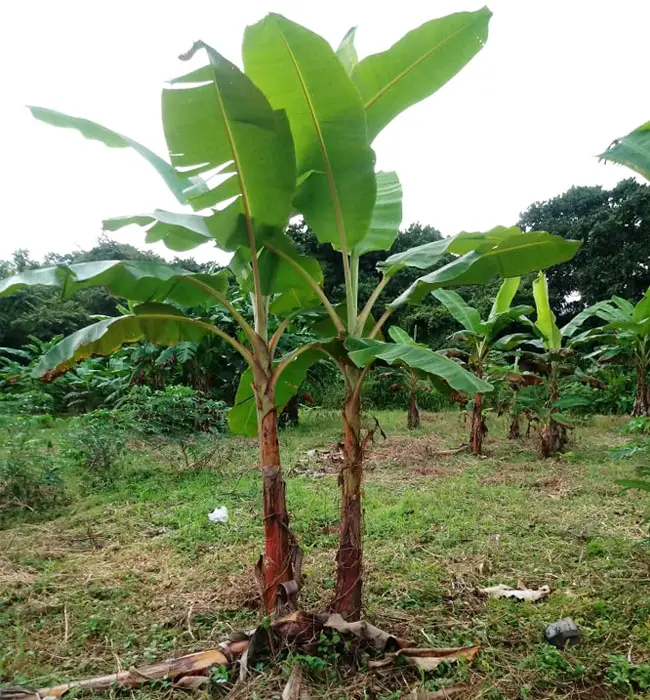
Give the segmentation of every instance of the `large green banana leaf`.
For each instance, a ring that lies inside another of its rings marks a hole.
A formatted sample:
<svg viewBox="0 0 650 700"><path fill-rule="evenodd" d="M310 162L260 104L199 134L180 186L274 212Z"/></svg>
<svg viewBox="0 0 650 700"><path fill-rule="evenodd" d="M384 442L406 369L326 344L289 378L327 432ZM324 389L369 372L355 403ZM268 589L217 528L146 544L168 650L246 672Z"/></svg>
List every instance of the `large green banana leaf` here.
<svg viewBox="0 0 650 700"><path fill-rule="evenodd" d="M189 307L216 303L212 290L222 295L227 291L229 271L223 270L215 274L188 272L178 267L150 261L93 261L24 271L17 275L0 280L0 296L7 296L29 286L40 285L61 287L63 297L69 297L80 289L95 286L104 286L116 296L139 302L166 301Z"/></svg>
<svg viewBox="0 0 650 700"><path fill-rule="evenodd" d="M252 385L253 377L251 370L247 369L241 376L237 391L233 408L228 413L228 422L232 433L255 437L258 433L258 428L255 396ZM309 368L319 360L325 359L324 353L316 348L302 353L287 365L277 381L275 395L275 403L278 415L291 398L296 394L306 375Z"/></svg>
<svg viewBox="0 0 650 700"><path fill-rule="evenodd" d="M606 300L597 303L581 311L568 322L561 330L562 336L569 338L575 336L576 333L588 319L595 317L608 321L619 320L624 320L632 317L633 309L629 315L623 314L621 310L612 305L610 301Z"/></svg>
<svg viewBox="0 0 650 700"><path fill-rule="evenodd" d="M293 290L297 290L302 293L309 292L312 297L314 295L303 276L294 266L278 253L281 253L290 258L293 263L298 265L316 284L321 285L323 281L323 273L319 262L314 258L301 254L291 239L284 234L278 232L271 238L267 239L267 243L259 255L258 261L261 291L265 295L281 294Z"/></svg>
<svg viewBox="0 0 650 700"><path fill-rule="evenodd" d="M184 316L176 308L161 304L144 304L135 308L136 314L102 320L78 331L63 339L43 355L32 372L35 377L50 378L69 369L83 359L95 355L109 355L125 344L146 340L157 345L173 345L183 341L198 342L208 335L216 332L212 324Z"/></svg>
<svg viewBox="0 0 650 700"><path fill-rule="evenodd" d="M567 261L573 257L581 245L581 241L568 240L543 232L522 233L516 228L515 233L501 238L492 244L479 243L477 249L467 252L446 265L418 279L388 306L395 308L405 303L418 303L430 291L445 287L472 284L484 284L497 276L511 278ZM447 250L454 250L455 240L451 239L448 243Z"/></svg>
<svg viewBox="0 0 650 700"><path fill-rule="evenodd" d="M504 280L499 289L489 315L489 320L491 320L500 314L506 313L510 308L520 284L520 277L513 277Z"/></svg>
<svg viewBox="0 0 650 700"><path fill-rule="evenodd" d="M368 230L364 236L354 249L355 254L362 255L372 251L383 250L390 250L399 232L399 228L402 220L402 188L396 172L381 172L376 173L377 187L377 195Z"/></svg>
<svg viewBox="0 0 650 700"><path fill-rule="evenodd" d="M401 328L395 325L389 327L388 333L391 339L396 343L400 344L411 345L419 347L427 347L417 343L408 333Z"/></svg>
<svg viewBox="0 0 650 700"><path fill-rule="evenodd" d="M170 87L163 91L162 102L163 125L172 162L175 168L189 177L194 185L187 193L189 201L196 210L223 204L232 198L236 198L230 205L245 218L250 247L264 234L285 226L291 210L296 180L295 160L289 124L284 113L273 109L265 96L252 80L216 51L202 42L197 42L186 56L187 58L203 48L208 56L208 65L172 81ZM237 221L236 217L226 216L218 220L228 227ZM227 238L233 233L228 229L219 236Z"/></svg>
<svg viewBox="0 0 650 700"><path fill-rule="evenodd" d="M413 267L419 269L428 269L436 264L447 254L451 239L446 238L440 240L420 245L392 255L377 264L378 270L387 277L391 277L401 270L407 267Z"/></svg>
<svg viewBox="0 0 650 700"><path fill-rule="evenodd" d="M485 331L485 327L481 320L479 312L474 308L468 305L460 295L452 290L442 289L432 290L432 295L444 306L453 318L467 330L480 335Z"/></svg>
<svg viewBox="0 0 650 700"><path fill-rule="evenodd" d="M277 14L269 14L266 18L246 29L243 45L243 56L246 73L263 91L274 108L286 110L294 140L299 184L294 202L299 212L303 214L321 243L330 243L337 249L348 252L366 236L376 198L376 186L374 170L375 155L368 143L365 115L360 95L336 54L323 38Z"/></svg>
<svg viewBox="0 0 650 700"><path fill-rule="evenodd" d="M362 339L350 337L345 341L349 351L349 358L359 367L365 367L377 360L381 360L391 365L406 366L432 376L443 379L448 385L459 392L470 394L489 392L493 389L492 385L479 378L452 360L439 353L418 345L395 343L389 343L368 339Z"/></svg>
<svg viewBox="0 0 650 700"><path fill-rule="evenodd" d="M352 77L362 97L367 116L370 142L396 116L409 107L434 93L465 66L487 41L488 29L491 12L487 7L474 12L461 12L430 21L408 33L388 50L366 57L353 68Z"/></svg>
<svg viewBox="0 0 650 700"><path fill-rule="evenodd" d="M183 191L189 184L185 176L179 176L174 168L162 158L141 144L129 138L89 120L71 116L52 110L40 107L33 106L29 108L35 118L48 124L59 127L75 129L88 139L96 140L110 147L119 148L132 148L154 167L176 197L179 202L183 204L187 203L187 198Z"/></svg>
<svg viewBox="0 0 650 700"><path fill-rule="evenodd" d="M151 214L119 217L105 220L102 225L105 231L116 231L128 225L138 225L146 231L145 243L153 243L162 241L167 248L180 252L188 251L200 245L211 242L224 251L234 251L240 246L248 244L248 235L245 220L234 203L220 211L215 211L209 216L168 212L163 210L156 210Z"/></svg>
<svg viewBox="0 0 650 700"><path fill-rule="evenodd" d="M599 158L627 166L650 181L650 120L625 136L615 140Z"/></svg>
<svg viewBox="0 0 650 700"><path fill-rule="evenodd" d="M640 323L650 318L650 287L633 309L632 317L635 322Z"/></svg>
<svg viewBox="0 0 650 700"><path fill-rule="evenodd" d="M548 286L546 277L542 271L533 282L533 292L536 308L536 320L534 325L541 335L547 350L560 350L562 343L562 336L560 331L555 322L555 316L550 307L548 292Z"/></svg>

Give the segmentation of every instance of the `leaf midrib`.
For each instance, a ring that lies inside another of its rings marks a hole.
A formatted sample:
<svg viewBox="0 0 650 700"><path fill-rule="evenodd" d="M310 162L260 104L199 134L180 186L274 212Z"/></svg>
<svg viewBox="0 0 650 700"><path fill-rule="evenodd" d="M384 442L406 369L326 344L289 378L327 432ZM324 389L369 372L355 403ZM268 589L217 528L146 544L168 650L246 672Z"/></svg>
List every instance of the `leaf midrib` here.
<svg viewBox="0 0 650 700"><path fill-rule="evenodd" d="M453 34L440 42L426 52L418 59L408 66L367 102L363 107L366 111L372 107L383 95L394 87L394 85L400 81L419 65L448 42L454 39L460 34L473 27L476 21L462 27Z"/></svg>
<svg viewBox="0 0 650 700"><path fill-rule="evenodd" d="M333 201L341 251L344 255L348 253L345 243L345 232L338 194L324 138L320 124L316 116L316 111L303 76L295 56L287 40L281 27L277 26L282 41L293 65L302 91L308 107L310 116L315 130L317 134L319 145L325 166L330 191Z"/></svg>

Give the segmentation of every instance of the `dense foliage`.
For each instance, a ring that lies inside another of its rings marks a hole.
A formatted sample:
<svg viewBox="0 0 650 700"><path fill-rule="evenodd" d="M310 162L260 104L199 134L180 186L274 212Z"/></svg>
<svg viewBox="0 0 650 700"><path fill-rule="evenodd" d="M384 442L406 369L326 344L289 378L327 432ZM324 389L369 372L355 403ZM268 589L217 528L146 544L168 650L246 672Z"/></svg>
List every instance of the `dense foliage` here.
<svg viewBox="0 0 650 700"><path fill-rule="evenodd" d="M156 389L177 385L188 386L232 405L243 364L239 356L219 338L162 349L145 342L123 349L110 358L91 358L48 385L28 378L26 370L48 346L40 344L83 328L97 315L117 314L120 301L102 286L80 290L70 299L61 299L59 290L45 287L28 287L0 301L0 361L0 389L20 395L32 411L81 412L111 406L133 386L144 385ZM614 293L627 299L639 299L650 285L650 188L628 178L609 191L599 187L575 187L553 199L531 205L520 217L521 227L541 229L569 238L584 240L584 245L573 260L548 271L550 301L561 323L582 309ZM93 249L61 255L48 253L42 261L33 261L25 250L17 250L11 260L0 261L0 278L23 271L62 262L72 263L105 259L163 261L158 255L104 237ZM403 305L394 315L392 321L434 349L444 347L457 326L443 305L430 296L416 306ZM300 251L318 260L324 272L324 290L333 300L342 301L345 289L338 253L328 245L319 243L304 223L292 223L287 230ZM578 390L589 394L599 413L627 413L630 409L630 386L634 380L632 369L622 367L606 373L605 389L599 390L582 385ZM302 403L334 408L342 395L342 385L332 372L327 383L316 380L321 370L314 368L315 381L308 381L304 388L308 398ZM369 408L406 407L409 398L399 390L388 392L385 380L371 378L364 400ZM389 255L384 251L373 251L359 258L359 298L364 303L380 278L375 265ZM442 239L438 230L428 225L413 224L399 233L392 250L397 252ZM484 286L461 287L456 291L483 316L488 314L500 282L496 281ZM379 300L390 300L417 277L417 271L406 267L389 282ZM432 391L419 391L419 403L422 408L452 405L448 400ZM532 305L532 276L523 279L514 302ZM196 272L207 268L188 258L173 262ZM23 376L19 385L13 385L18 375Z"/></svg>

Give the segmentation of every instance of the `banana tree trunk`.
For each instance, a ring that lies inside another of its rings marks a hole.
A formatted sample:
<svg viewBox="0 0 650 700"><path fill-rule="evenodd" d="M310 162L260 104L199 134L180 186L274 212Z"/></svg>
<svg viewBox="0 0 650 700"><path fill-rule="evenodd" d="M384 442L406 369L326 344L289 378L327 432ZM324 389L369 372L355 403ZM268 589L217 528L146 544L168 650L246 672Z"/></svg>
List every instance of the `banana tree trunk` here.
<svg viewBox="0 0 650 700"><path fill-rule="evenodd" d="M267 379L261 382L256 382L256 391L259 434L259 446L263 483L264 532L265 540L264 553L260 560L260 580L263 580L263 601L266 612L271 615L276 609L276 603L279 585L294 579L293 563L296 547L294 538L289 528L289 519L286 505L285 484L281 470L276 408L274 390Z"/></svg>
<svg viewBox="0 0 650 700"><path fill-rule="evenodd" d="M416 388L412 386L410 387L409 406L407 424L407 429L415 429L419 428L421 422L419 408L417 402Z"/></svg>
<svg viewBox="0 0 650 700"><path fill-rule="evenodd" d="M632 412L632 416L650 416L650 396L647 378L647 369L645 363L639 360L636 364L636 394Z"/></svg>
<svg viewBox="0 0 650 700"><path fill-rule="evenodd" d="M555 421L552 417L553 406L559 397L559 393L557 371L557 364L554 360L551 364L551 371L549 381L549 399L550 411L548 419L540 424L540 453L543 458L548 458L563 450L567 442L566 428Z"/></svg>
<svg viewBox="0 0 650 700"><path fill-rule="evenodd" d="M361 489L363 469L363 450L361 441L360 392L356 386L359 379L359 371L347 367L347 389L343 413L344 431L344 460L339 476L339 483L341 490L341 511L339 545L337 556L337 570L335 592L331 609L349 621L355 621L360 619L362 607L362 575L363 569Z"/></svg>
<svg viewBox="0 0 650 700"><path fill-rule="evenodd" d="M520 413L511 413L511 417L508 434L508 439L518 439L521 437L520 418Z"/></svg>
<svg viewBox="0 0 650 700"><path fill-rule="evenodd" d="M475 455L480 455L482 450L483 439L488 430L484 420L483 413L483 393L477 393L474 397L474 402L472 412L471 421L470 444L472 451Z"/></svg>

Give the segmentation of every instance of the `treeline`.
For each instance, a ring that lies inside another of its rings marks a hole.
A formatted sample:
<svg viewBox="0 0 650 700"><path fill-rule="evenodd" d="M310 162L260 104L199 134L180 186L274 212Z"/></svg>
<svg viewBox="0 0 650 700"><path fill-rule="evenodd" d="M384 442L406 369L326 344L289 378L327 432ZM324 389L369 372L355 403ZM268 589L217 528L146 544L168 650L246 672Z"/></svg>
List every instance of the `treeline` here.
<svg viewBox="0 0 650 700"><path fill-rule="evenodd" d="M524 230L544 230L567 238L585 241L573 260L547 271L551 301L561 324L583 308L613 294L626 298L640 298L650 285L650 187L627 178L610 190L599 187L574 187L558 197L533 204L521 215L518 225ZM62 300L57 289L30 287L0 301L0 346L18 348L34 336L45 341L56 335L66 335L88 324L94 315L115 315L119 301L106 290L95 287L80 291L73 298ZM26 250L17 251L11 260L0 261L0 279L24 270L58 264L105 260L148 260L162 262L160 255L105 238L90 250L59 255L50 253L41 261L32 260ZM413 307L406 306L393 317L393 322L435 349L445 345L445 339L454 329L453 321L439 303L432 297ZM319 243L306 227L294 224L289 227L289 233L301 251L319 260L324 273L324 290L329 297L339 301L344 297L343 273L338 254L328 245ZM403 230L391 250L391 254L442 238L440 232L432 226L416 223ZM364 302L379 280L375 264L387 256L386 251L362 255L359 273L360 296ZM496 279L491 285L457 289L467 302L484 313L488 311L499 283ZM389 301L418 276L417 270L407 269L397 274L386 287L380 300ZM175 258L172 263L192 272L206 270L211 266L197 263L193 258ZM522 284L517 297L518 303L532 303L531 277Z"/></svg>
<svg viewBox="0 0 650 700"><path fill-rule="evenodd" d="M628 178L609 191L600 187L574 187L558 197L531 205L521 216L518 225L525 230L542 230L585 242L573 260L548 271L550 300L561 326L584 307L612 295L638 300L650 285L650 188ZM196 344L184 343L172 348L162 348L143 343L122 350L111 358L97 358L60 379L58 391L51 388L47 394L55 397L58 408L75 406L81 412L115 402L128 386L146 385L158 390L173 385L185 385L232 404L242 366L241 359L223 342L215 338ZM81 290L69 299L61 299L60 291L50 287L28 287L17 293L0 299L0 347L4 347L4 378L21 369L25 372L52 339L65 336L91 323L98 316L119 314L121 301L101 286ZM11 260L0 261L0 278L31 269L59 264L109 260L144 260L163 263L161 256L103 237L93 249L61 255L49 254L41 261L32 260L26 250L17 251ZM434 350L446 346L457 325L443 305L432 296L416 306L403 305L391 321ZM288 230L300 251L319 260L324 273L324 291L333 301L343 301L345 292L339 255L328 245L320 244L305 226L293 223ZM337 405L339 389L336 375L319 364L310 373L304 393L307 401ZM404 388L378 376L365 392L374 406L404 405ZM400 232L390 254L443 238L433 226L414 224ZM360 299L364 302L379 281L376 264L387 256L386 251L362 255L359 273ZM457 288L462 297L484 317L489 311L500 282L496 279L489 285ZM419 270L408 268L397 274L384 289L378 309L417 279ZM533 305L532 276L523 280L515 301L520 304ZM192 258L176 258L172 263L190 271L204 271L214 266L198 263ZM423 408L438 408L442 399L427 393L419 397ZM238 301L242 313L248 317L252 313L245 298ZM205 313L221 313L221 325L230 323L225 313L212 309ZM92 392L86 387L91 377L96 380Z"/></svg>

